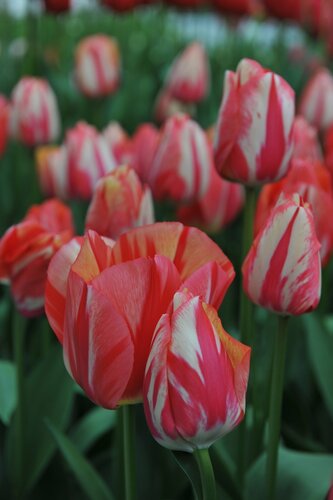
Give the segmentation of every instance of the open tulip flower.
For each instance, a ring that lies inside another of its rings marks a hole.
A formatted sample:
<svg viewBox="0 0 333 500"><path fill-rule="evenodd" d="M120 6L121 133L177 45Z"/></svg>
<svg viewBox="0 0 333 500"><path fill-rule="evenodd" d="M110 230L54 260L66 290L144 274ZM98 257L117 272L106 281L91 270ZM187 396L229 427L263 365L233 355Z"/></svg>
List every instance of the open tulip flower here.
<svg viewBox="0 0 333 500"><path fill-rule="evenodd" d="M151 340L156 326L162 314L166 312L176 292L186 290L218 309L234 276L234 271L230 262L216 244L200 231L175 222L154 224L135 229L123 235L115 242L99 235L90 230L83 239L72 240L57 253L49 266L46 296L46 312L51 326L63 346L66 367L72 376L94 402L106 408L114 408L123 403L134 403L142 400L142 387L145 368L150 349Z"/></svg>
<svg viewBox="0 0 333 500"><path fill-rule="evenodd" d="M53 91L47 81L39 78L29 77L24 77L18 83L13 90L11 98L10 129L12 136L27 145L30 146L52 142L56 140L60 133L60 120L57 102Z"/></svg>
<svg viewBox="0 0 333 500"><path fill-rule="evenodd" d="M293 148L293 136L292 129L294 118L294 91L284 79L270 71L264 69L255 60L243 59L238 66L236 72L227 71L225 76L223 97L219 113L214 146L216 167L219 173L225 178L243 183L251 186L268 182L273 182L283 177L288 171Z"/></svg>
<svg viewBox="0 0 333 500"><path fill-rule="evenodd" d="M180 101L197 103L203 100L209 91L210 83L210 74L208 57L202 44L194 42L189 45L186 48L177 58L170 69L169 74L167 78L166 87L171 96Z"/></svg>
<svg viewBox="0 0 333 500"><path fill-rule="evenodd" d="M7 101L1 94L0 96L0 157L3 153L7 142L8 132L9 106Z"/></svg>
<svg viewBox="0 0 333 500"><path fill-rule="evenodd" d="M123 233L132 228L153 223L154 221L154 212L153 201L150 189L146 186L142 185L134 170L126 166L118 167L115 171L99 180L96 186L93 197L88 210L86 220L86 229L93 229L101 235L116 239Z"/></svg>
<svg viewBox="0 0 333 500"><path fill-rule="evenodd" d="M299 315L311 311L316 308L320 300L321 288L321 277L320 244L316 235L312 211L309 205L303 202L302 198L296 193L292 195L282 195L270 214L264 226L256 237L244 262L242 267L244 291L254 303L280 314L285 315Z"/></svg>
<svg viewBox="0 0 333 500"><path fill-rule="evenodd" d="M333 124L333 77L329 70L325 68L320 68L312 77L307 84L302 94L299 107L299 112L314 126L321 130L326 130L329 126Z"/></svg>
<svg viewBox="0 0 333 500"><path fill-rule="evenodd" d="M215 309L196 296L184 292L175 294L171 309L162 316L156 327L146 368L143 390L144 394L144 405L147 422L154 438L162 445L168 448L190 452L203 448L207 448L216 440L230 431L242 420L245 410L245 397L249 373L250 348L235 340L225 332Z"/></svg>
<svg viewBox="0 0 333 500"><path fill-rule="evenodd" d="M77 85L81 92L89 97L96 97L103 96L114 93L118 88L120 80L120 57L117 42L112 38L101 34L84 38L78 45L75 54L75 77Z"/></svg>
<svg viewBox="0 0 333 500"><path fill-rule="evenodd" d="M212 152L205 133L198 124L190 119L187 115L177 114L167 120L161 132L160 139L152 163L148 178L148 183L152 190L154 196L158 199L165 198L169 198L175 201L184 201L195 200L204 195L208 188L210 176L210 172L213 162Z"/></svg>
<svg viewBox="0 0 333 500"><path fill-rule="evenodd" d="M0 240L0 281L10 284L12 294L18 309L24 316L37 316L43 311L47 268L51 258L63 244L68 242L73 236L73 224L70 209L57 200L49 200L40 205L32 206L22 222L9 228Z"/></svg>
<svg viewBox="0 0 333 500"><path fill-rule="evenodd" d="M320 252L322 265L326 265L333 251L333 228L330 218L326 215L333 212L333 195L330 175L326 168L319 163L315 163L310 161L294 160L292 168L287 176L279 182L266 185L261 190L258 200L255 221L255 233L259 232L260 228L264 225L271 211L280 197L281 193L285 193L290 195L297 192L305 202L309 203L313 211L314 222L317 236L321 245Z"/></svg>

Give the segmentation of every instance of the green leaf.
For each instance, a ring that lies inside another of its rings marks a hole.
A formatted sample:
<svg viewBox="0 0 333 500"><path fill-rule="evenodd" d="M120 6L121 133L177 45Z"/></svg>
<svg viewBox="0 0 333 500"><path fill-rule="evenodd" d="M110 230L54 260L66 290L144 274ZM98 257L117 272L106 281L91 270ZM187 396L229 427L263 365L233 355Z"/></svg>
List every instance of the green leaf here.
<svg viewBox="0 0 333 500"><path fill-rule="evenodd" d="M201 500L202 498L201 487L201 483L199 471L196 462L192 453L188 453L179 451L171 451L172 454L179 466L184 472L188 478L192 486L194 498L196 500Z"/></svg>
<svg viewBox="0 0 333 500"><path fill-rule="evenodd" d="M0 363L0 419L5 425L9 424L11 416L16 406L16 372L15 365L9 361L1 360Z"/></svg>
<svg viewBox="0 0 333 500"><path fill-rule="evenodd" d="M70 437L73 442L80 451L84 452L97 440L105 433L114 427L116 422L116 411L96 407L83 417L70 432Z"/></svg>
<svg viewBox="0 0 333 500"><path fill-rule="evenodd" d="M15 417L12 421L6 445L9 475L12 483L20 482L20 491L29 491L36 483L47 466L56 450L56 446L45 424L46 417L61 429L66 428L70 417L73 399L73 382L67 373L63 363L61 346L55 345L33 371L27 379L25 386L24 427L23 460L23 470L24 474L22 478L17 478L17 461L14 453L16 436Z"/></svg>
<svg viewBox="0 0 333 500"><path fill-rule="evenodd" d="M91 500L112 500L112 495L106 484L97 473L95 470L80 452L77 448L65 435L49 422L46 422L61 452L75 476L82 489Z"/></svg>
<svg viewBox="0 0 333 500"><path fill-rule="evenodd" d="M333 374L333 365L332 361L333 351L333 335L315 314L304 315L303 319L307 334L308 349L310 362L320 390L324 399L326 406L333 418L333 392L332 388Z"/></svg>
<svg viewBox="0 0 333 500"><path fill-rule="evenodd" d="M279 463L277 481L277 489L276 500L323 500L327 494L331 483L333 467L333 455L297 452L281 448L279 450ZM247 479L246 499L266 500L265 483L266 455L262 455L255 463L248 472Z"/></svg>

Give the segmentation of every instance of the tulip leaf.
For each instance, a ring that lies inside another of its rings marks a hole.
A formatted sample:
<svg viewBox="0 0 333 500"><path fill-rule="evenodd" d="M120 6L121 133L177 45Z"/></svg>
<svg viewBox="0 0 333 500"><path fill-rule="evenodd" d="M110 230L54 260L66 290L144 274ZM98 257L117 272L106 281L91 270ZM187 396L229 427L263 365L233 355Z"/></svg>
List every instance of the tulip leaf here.
<svg viewBox="0 0 333 500"><path fill-rule="evenodd" d="M61 348L56 344L35 368L26 380L25 387L24 426L23 456L23 477L18 477L17 473L18 469L16 453L14 454L16 438L15 415L12 423L6 444L7 456L12 483L19 484L20 491L24 492L32 489L47 466L56 450L56 446L45 424L45 417L62 429L66 428L70 417L73 399L73 383L66 371L63 362Z"/></svg>
<svg viewBox="0 0 333 500"><path fill-rule="evenodd" d="M91 500L111 500L113 497L106 484L91 465L80 452L76 446L59 430L49 422L46 422L62 454L76 478L82 489Z"/></svg>
<svg viewBox="0 0 333 500"><path fill-rule="evenodd" d="M177 451L172 451L172 454L179 466L187 476L191 484L193 491L194 500L202 500L201 485L200 477L196 462L192 453L189 453Z"/></svg>
<svg viewBox="0 0 333 500"><path fill-rule="evenodd" d="M0 363L0 419L5 425L9 424L11 416L15 408L16 404L16 374L15 365L9 361L1 360Z"/></svg>
<svg viewBox="0 0 333 500"><path fill-rule="evenodd" d="M303 320L306 328L307 335L308 349L310 362L320 390L324 399L326 406L333 418L333 392L332 388L333 372L332 356L333 354L333 335L315 314L303 316Z"/></svg>
<svg viewBox="0 0 333 500"><path fill-rule="evenodd" d="M81 419L71 431L70 434L71 439L80 452L84 452L98 439L104 434L115 426L116 420L116 411L103 409L104 408L94 408Z"/></svg>
<svg viewBox="0 0 333 500"><path fill-rule="evenodd" d="M333 467L333 455L298 452L282 448L279 448L279 463L277 479L277 487L276 500L313 500L323 500L327 494L331 483ZM266 455L261 455L250 469L247 476L247 485L245 499L267 500L265 486Z"/></svg>

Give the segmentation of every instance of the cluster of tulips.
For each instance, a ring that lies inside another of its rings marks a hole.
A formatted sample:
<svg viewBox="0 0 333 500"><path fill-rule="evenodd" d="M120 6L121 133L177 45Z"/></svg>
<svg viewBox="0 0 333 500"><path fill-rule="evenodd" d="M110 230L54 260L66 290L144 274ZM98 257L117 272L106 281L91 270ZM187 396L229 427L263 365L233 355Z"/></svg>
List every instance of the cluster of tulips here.
<svg viewBox="0 0 333 500"><path fill-rule="evenodd" d="M295 119L295 93L285 80L251 60L243 58L235 71L226 72L222 100L216 123L208 132L178 108L201 101L209 90L208 62L202 47L195 42L173 64L162 91L172 103L164 108L160 130L152 124L142 124L131 138L118 123L111 122L102 133L83 121L67 132L62 146L44 146L59 136L60 122L55 95L46 81L25 76L15 87L10 102L0 99L0 151L4 150L7 133L29 146L43 145L36 150L36 164L42 192L51 199L31 208L21 222L9 228L0 240L0 280L9 284L17 308L25 316L37 316L44 312L63 349L65 368L93 402L107 409L143 402L147 423L154 438L164 447L194 453L202 463L201 452L240 423L244 416L252 340L247 328L253 321L249 309L240 341L226 333L217 312L236 274L231 261L203 231L218 231L237 216L246 201L248 239L244 241L243 288L248 300L278 314L283 322L289 315L299 315L316 309L321 295L321 269L329 260L333 250L333 227L326 213L333 209L333 77L326 68L316 72L305 90ZM115 41L102 36L95 36L81 42L77 51L75 75L79 88L90 98L114 93L119 84L119 54ZM268 498L274 498L278 427L270 422L268 458ZM76 235L70 211L64 202L73 198L89 200L84 235ZM178 222L155 222L153 200L171 200L176 206ZM272 375L272 413L280 417L281 389ZM255 219L249 208L259 185L261 186ZM318 137L318 130L325 135L325 161ZM277 345L285 337L280 330Z"/></svg>

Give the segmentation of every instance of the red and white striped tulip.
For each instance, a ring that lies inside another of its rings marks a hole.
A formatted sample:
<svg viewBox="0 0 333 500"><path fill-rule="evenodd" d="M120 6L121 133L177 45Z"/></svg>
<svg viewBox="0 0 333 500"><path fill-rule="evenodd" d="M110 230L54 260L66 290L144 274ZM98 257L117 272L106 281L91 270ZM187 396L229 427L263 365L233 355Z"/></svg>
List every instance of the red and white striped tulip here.
<svg viewBox="0 0 333 500"><path fill-rule="evenodd" d="M57 102L54 92L46 80L32 77L24 77L18 83L13 90L11 98L12 103L10 117L10 127L12 136L29 146L52 142L56 140L60 133L60 120Z"/></svg>
<svg viewBox="0 0 333 500"><path fill-rule="evenodd" d="M154 210L153 201L150 189L146 186L142 185L135 171L126 166L118 167L115 171L99 180L94 191L93 198L88 209L85 226L86 230L92 229L101 235L116 239L123 233L132 228L148 224L154 223Z"/></svg>
<svg viewBox="0 0 333 500"><path fill-rule="evenodd" d="M149 174L154 156L155 155L160 135L158 129L152 124L147 123L139 126L132 139L132 158L131 165L138 175L142 182L148 182Z"/></svg>
<svg viewBox="0 0 333 500"><path fill-rule="evenodd" d="M0 96L0 156L2 155L5 149L7 141L8 135L9 129L8 131L9 126L8 121L9 123L9 105L6 99L1 95Z"/></svg>
<svg viewBox="0 0 333 500"><path fill-rule="evenodd" d="M172 310L162 316L155 331L146 367L143 390L146 419L152 435L161 445L171 449L192 452L197 449L207 448L215 441L229 432L241 422L245 412L245 398L249 374L250 348L242 344L226 333L214 308L188 293L177 293L174 298Z"/></svg>
<svg viewBox="0 0 333 500"><path fill-rule="evenodd" d="M132 142L127 134L118 122L112 122L104 129L103 134L106 140L112 155L115 159L117 165L132 164Z"/></svg>
<svg viewBox="0 0 333 500"><path fill-rule="evenodd" d="M312 211L308 204L303 202L302 198L296 193L292 196L282 195L263 227L256 237L244 262L242 267L244 291L252 302L282 315L299 315L311 311L316 308L320 300L321 288L321 275L320 244L317 238Z"/></svg>
<svg viewBox="0 0 333 500"><path fill-rule="evenodd" d="M67 152L66 147L46 146L41 146L37 148L35 156L36 160L37 175L42 193L48 197L57 197L63 200L69 199L72 194L69 184L67 163Z"/></svg>
<svg viewBox="0 0 333 500"><path fill-rule="evenodd" d="M255 60L243 59L238 66L236 72L227 71L225 76L223 97L219 113L214 146L216 168L223 177L249 185L255 185L278 180L287 173L289 166L293 148L293 138L292 129L294 118L294 92L287 82L276 74L263 68Z"/></svg>
<svg viewBox="0 0 333 500"><path fill-rule="evenodd" d="M75 77L77 85L81 92L89 97L96 97L103 96L114 93L118 88L120 80L120 58L118 45L115 39L101 34L85 37L78 45L75 52Z"/></svg>
<svg viewBox="0 0 333 500"><path fill-rule="evenodd" d="M148 177L148 182L153 192L154 197L158 199L165 198L169 198L176 201L186 201L195 200L203 196L206 192L209 186L210 174L213 162L211 149L205 133L197 123L193 121L186 115L179 114L167 120L161 132L160 139L152 164Z"/></svg>
<svg viewBox="0 0 333 500"><path fill-rule="evenodd" d="M325 68L320 68L309 81L303 91L300 102L299 111L307 120L311 124L321 130L326 130L329 126L333 124L333 77L329 70Z"/></svg>
<svg viewBox="0 0 333 500"><path fill-rule="evenodd" d="M65 146L67 153L68 182L70 187L70 192L72 197L78 197L84 199L90 199L96 183L99 179L115 169L116 165L116 161L109 148L105 138L102 134L99 134L95 128L83 122L79 122L74 128L68 131L66 135Z"/></svg>
<svg viewBox="0 0 333 500"><path fill-rule="evenodd" d="M322 153L317 130L307 122L305 118L299 115L295 118L293 130L294 140L294 149L292 157L293 160L302 160L321 161L323 156Z"/></svg>
<svg viewBox="0 0 333 500"><path fill-rule="evenodd" d="M40 205L32 206L21 223L10 227L0 240L0 282L9 283L14 300L19 311L26 316L35 316L43 313L45 286L48 266L52 257L63 244L68 242L72 238L74 231L70 209L57 200L49 200Z"/></svg>
<svg viewBox="0 0 333 500"><path fill-rule="evenodd" d="M166 83L166 87L171 96L180 101L192 103L196 103L201 101L208 95L210 84L210 73L208 57L206 52L202 44L198 42L193 42L187 46L185 50L178 56L172 65L168 74Z"/></svg>
<svg viewBox="0 0 333 500"><path fill-rule="evenodd" d="M142 387L145 368L155 327L161 316L166 311L176 291L186 289L218 308L234 276L233 267L221 250L205 234L194 228L187 228L178 223L161 223L137 228L123 235L115 242L89 230L83 240L72 240L55 255L49 266L46 296L46 312L52 328L63 346L65 363L71 375L94 402L107 408L114 408L120 404L140 401L142 397Z"/></svg>
<svg viewBox="0 0 333 500"><path fill-rule="evenodd" d="M219 176L213 167L208 189L205 195L197 201L191 204L180 207L177 211L177 219L187 225L193 225L201 228L209 233L215 233L219 231L234 220L243 208L245 198L243 185L226 181Z"/></svg>

